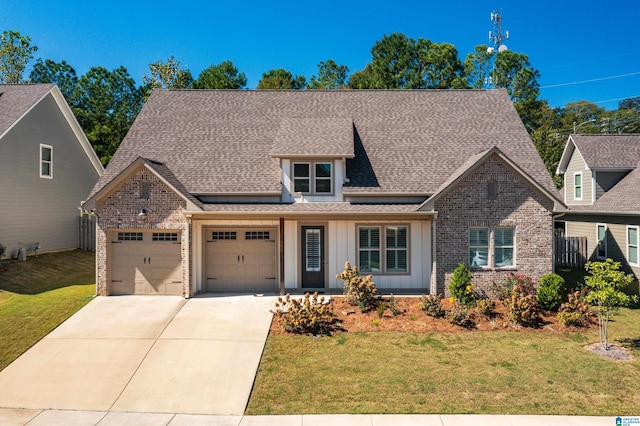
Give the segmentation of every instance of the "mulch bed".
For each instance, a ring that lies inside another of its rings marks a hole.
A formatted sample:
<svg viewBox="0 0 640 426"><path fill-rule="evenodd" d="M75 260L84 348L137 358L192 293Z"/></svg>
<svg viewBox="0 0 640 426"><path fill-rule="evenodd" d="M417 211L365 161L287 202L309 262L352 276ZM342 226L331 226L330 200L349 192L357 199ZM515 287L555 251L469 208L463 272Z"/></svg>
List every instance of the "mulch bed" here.
<svg viewBox="0 0 640 426"><path fill-rule="evenodd" d="M445 332L510 331L542 333L565 332L597 328L597 323L593 322L584 328L567 327L558 322L555 312L543 311L540 323L536 328L516 326L510 324L507 310L500 302L496 302L496 317L490 318L476 312L474 316L475 327L469 329L452 324L445 318L436 318L428 316L419 308L419 297L395 297L397 305L400 309L401 313L395 316L387 309L381 319L375 309L361 313L358 307L351 306L340 296L333 296L330 301L332 310L341 324L343 330L337 332ZM287 333L275 316L270 332L274 334L283 334ZM443 299L443 306L444 310L451 310L452 304L449 299ZM388 296L383 299L388 301Z"/></svg>

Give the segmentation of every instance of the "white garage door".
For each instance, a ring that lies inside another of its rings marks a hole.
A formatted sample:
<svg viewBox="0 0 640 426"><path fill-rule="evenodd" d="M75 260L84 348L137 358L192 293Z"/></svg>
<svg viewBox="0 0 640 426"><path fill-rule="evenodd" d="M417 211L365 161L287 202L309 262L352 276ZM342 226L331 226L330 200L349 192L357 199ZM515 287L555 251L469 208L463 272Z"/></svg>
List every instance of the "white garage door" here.
<svg viewBox="0 0 640 426"><path fill-rule="evenodd" d="M113 234L111 241L111 283L110 294L158 294L179 295L183 294L180 233L172 231L163 231L161 232L117 232Z"/></svg>
<svg viewBox="0 0 640 426"><path fill-rule="evenodd" d="M216 229L205 229L206 241L205 258L206 292L272 292L277 291L276 245L276 228L244 228L232 229L228 228Z"/></svg>

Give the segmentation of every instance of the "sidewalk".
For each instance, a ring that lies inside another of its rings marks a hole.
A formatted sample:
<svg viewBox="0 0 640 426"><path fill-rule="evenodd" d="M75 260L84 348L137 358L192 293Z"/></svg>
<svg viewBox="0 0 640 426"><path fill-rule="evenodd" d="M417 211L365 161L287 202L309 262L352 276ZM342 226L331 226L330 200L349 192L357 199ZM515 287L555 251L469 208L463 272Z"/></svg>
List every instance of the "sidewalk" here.
<svg viewBox="0 0 640 426"><path fill-rule="evenodd" d="M335 426L395 426L399 425L416 426L616 426L615 417L511 415L336 415L248 416L225 416L203 415L93 411L85 411L0 409L0 425L57 426L109 426L132 425L155 426L202 426L206 425L227 426L312 426L330 425Z"/></svg>

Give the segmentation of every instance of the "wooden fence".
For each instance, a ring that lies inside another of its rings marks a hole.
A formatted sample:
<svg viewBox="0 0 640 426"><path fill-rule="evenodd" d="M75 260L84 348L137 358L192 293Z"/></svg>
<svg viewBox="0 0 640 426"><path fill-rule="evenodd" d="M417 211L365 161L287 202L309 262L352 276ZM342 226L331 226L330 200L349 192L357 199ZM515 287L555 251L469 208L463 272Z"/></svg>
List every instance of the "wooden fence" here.
<svg viewBox="0 0 640 426"><path fill-rule="evenodd" d="M78 242L78 248L84 250L95 252L96 240L95 242L96 228L96 216L85 216L79 217Z"/></svg>
<svg viewBox="0 0 640 426"><path fill-rule="evenodd" d="M587 251L587 237L566 237L559 235L554 235L555 253L555 266L565 268L583 268L588 260Z"/></svg>

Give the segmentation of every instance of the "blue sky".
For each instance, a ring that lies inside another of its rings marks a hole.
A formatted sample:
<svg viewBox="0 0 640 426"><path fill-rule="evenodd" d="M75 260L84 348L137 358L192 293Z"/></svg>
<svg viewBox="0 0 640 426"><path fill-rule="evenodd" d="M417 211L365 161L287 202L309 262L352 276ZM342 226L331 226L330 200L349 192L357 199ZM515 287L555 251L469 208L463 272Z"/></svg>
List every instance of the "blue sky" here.
<svg viewBox="0 0 640 426"><path fill-rule="evenodd" d="M80 0L57 2L38 0L4 0L0 14L0 31L15 29L30 37L39 50L34 57L69 62L81 76L92 66L104 66L110 69L123 65L139 85L150 63L173 55L189 69L195 77L210 64L230 60L247 75L249 88L255 88L263 72L273 68L283 67L308 78L317 72L317 63L330 59L349 67L351 72L362 69L370 59L370 48L386 34L401 32L411 37L455 44L461 59L477 45L487 43L488 31L492 28L490 12L502 9L503 29L509 31L510 38L506 43L510 49L527 54L533 66L541 72L541 97L548 100L552 106L563 106L568 102L586 99L609 109L616 109L619 99L640 96L640 0L569 0L503 1L465 0L434 1L426 0L385 1L369 0L310 2L246 1L234 2L218 0L181 2L114 0L103 2Z"/></svg>

